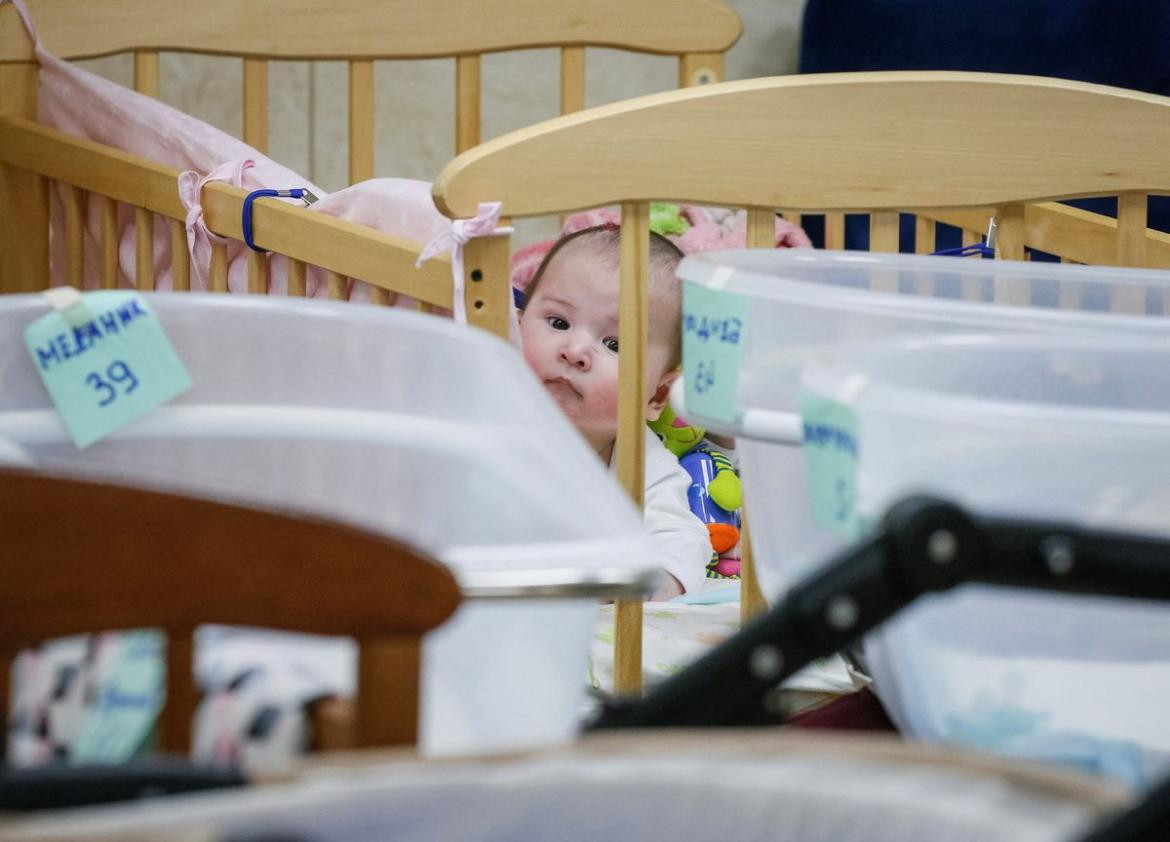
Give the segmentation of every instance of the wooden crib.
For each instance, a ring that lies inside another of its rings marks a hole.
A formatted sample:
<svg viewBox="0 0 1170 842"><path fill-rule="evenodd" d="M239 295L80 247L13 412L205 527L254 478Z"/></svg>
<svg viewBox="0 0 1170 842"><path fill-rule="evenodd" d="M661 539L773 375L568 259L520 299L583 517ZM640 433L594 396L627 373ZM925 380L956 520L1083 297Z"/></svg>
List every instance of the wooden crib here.
<svg viewBox="0 0 1170 842"><path fill-rule="evenodd" d="M512 217L620 203L623 211L620 334L622 376L617 454L619 477L634 499L641 500L643 455L640 428L645 329L649 199L748 208L748 246L771 247L776 209L798 220L804 213L826 213L831 245L839 245L845 213L869 213L872 250L897 252L900 211L916 216L917 252L933 252L937 223L957 224L973 242L989 218L997 221L997 257L1022 260L1033 247L1074 262L1130 266L1168 266L1170 237L1146 228L1146 196L1170 190L1170 164L1163 151L1170 136L1170 98L1040 77L946 72L892 72L755 79L638 98L540 124L488 142L455 159L439 175L433 192L440 209L454 218L473 212L477 197L492 195ZM618 609L618 688L637 687L641 605L627 604ZM1058 205L1052 199L1117 195L1119 215L1116 220ZM747 574L743 602L745 618L764 605L753 578ZM1109 304L1117 312L1145 312L1145 302L1132 294L1116 296ZM996 304L1027 304L1008 295L996 290ZM508 181L506 173L532 170L535 178ZM572 181L559 176L575 168L589 177ZM607 147L623 150L617 161Z"/></svg>
<svg viewBox="0 0 1170 842"><path fill-rule="evenodd" d="M461 153L480 142L480 58L486 53L552 46L560 50L560 112L569 114L585 107L585 48L601 46L675 57L679 85L708 84L722 78L725 51L740 37L739 18L719 0L656 0L634 4L611 0L583 2L489 2L401 0L391 4L360 0L330 4L328 16L319 15L321 3L299 0L240 5L226 0L201 5L196 25L185 2L127 0L28 0L27 5L45 49L63 59L77 59L131 51L136 90L153 97L159 93L160 50L239 56L243 65L243 139L262 153L268 146L268 61L273 60L344 60L348 67L348 173L351 184L375 175L374 61L450 57L455 63L455 150ZM166 220L171 232L173 289L191 289L183 207L176 192L176 169L71 137L35 122L38 78L33 48L12 4L0 5L0 197L0 292L38 291L60 281L79 287L114 288L118 277L116 216L119 206L134 207L136 284L142 290L154 289L152 239L156 216ZM271 253L289 257L288 294L304 296L309 266L326 269L330 298L344 298L347 278L372 285L371 302L385 306L404 294L427 310L453 307L450 257L440 254L417 269L414 263L423 245L282 203L270 202L254 206L255 240ZM506 337L511 296L508 238L490 237L469 241L464 252L465 307L469 323ZM208 228L225 237L242 240L241 209L245 191L215 182L204 187L201 199ZM61 186L68 259L61 278L50 278L49 243L50 184ZM87 209L95 203L101 209L100 278L86 278L83 230ZM248 254L248 290L258 294L267 290L270 254ZM227 246L213 245L209 277L210 291L227 292Z"/></svg>
<svg viewBox="0 0 1170 842"><path fill-rule="evenodd" d="M433 191L439 208L454 219L473 216L480 201L501 201L505 215L523 217L619 203L623 210L622 285L622 392L617 457L619 478L637 501L642 489L641 385L646 319L648 202L659 199L748 208L748 245L770 245L776 209L797 216L826 212L829 245L839 245L844 213L870 213L872 249L896 251L899 210L917 215L918 251L933 251L933 225L953 223L975 235L995 215L1000 257L1023 258L1031 246L1076 262L1170 266L1170 237L1145 229L1145 195L1170 191L1170 164L1165 159L1170 99L1050 79L955 73L882 73L757 79L653 95L571 114L474 146L478 54L507 46L499 31L524 32L515 46L562 44L562 110L581 106L583 43L599 43L678 54L681 82L706 82L721 74L721 50L734 40L738 27L716 3L698 3L693 15L678 15L678 4L639 4L648 21L689 19L690 26L670 27L656 46L638 38L654 26L612 25L625 6L595 2L577 5L560 28L544 18L547 4L517 4L442 16L460 25L431 43L414 27L408 40L329 47L351 61L351 174L369 174L369 88L370 61L387 56L457 55L460 155L440 174ZM62 135L30 121L37 80L26 41L8 5L0 13L0 188L7 199L0 203L1 290L40 289L48 285L47 254L48 179L72 185L66 211L75 231L86 193L107 207L121 201L135 206L144 231L155 213L179 223L184 214L174 195L174 171ZM451 305L450 265L440 260L414 270L418 245L275 203L255 208L260 245L292 258L293 274L301 278L308 263L377 286L382 304L399 291L435 307ZM322 43L342 45L344 35L315 32L311 45L278 37L235 44L208 36L202 43L118 32L99 51L90 32L75 47L51 34L66 21L83 21L86 2L31 2L47 48L69 56L134 48L141 86L150 89L157 48L178 47L244 55L246 100L259 115L265 57L320 56ZM470 241L464 265L468 321L500 334L506 332L509 246L503 237ZM619 605L617 689L628 693L640 685L640 604ZM208 226L238 240L243 191L212 183L202 195ZM1052 204L1059 197L1120 195L1118 221ZM252 266L253 290L264 290L265 258L256 256ZM372 5L341 3L340 20L352 20ZM434 3L396 5L401 20ZM79 281L80 245L71 260L68 281ZM235 14L226 3L207 7L201 14ZM216 289L225 289L223 272L212 265ZM151 266L151 255L140 247L139 266ZM261 137L258 115L244 122ZM749 611L761 601L749 593L744 599ZM141 4L152 12L179 4ZM165 14L150 24L166 33Z"/></svg>
<svg viewBox="0 0 1170 842"><path fill-rule="evenodd" d="M598 45L676 56L680 83L703 83L721 78L724 52L740 35L739 19L718 0L624 4L616 2L525 3L405 0L390 4L358 0L330 5L328 15L320 15L321 4L305 1L255 4L215 3L200 6L197 25L184 2L33 0L27 4L47 50L66 59L132 51L136 89L152 96L159 91L159 50L185 51L240 56L243 62L243 139L261 151L267 147L268 60L339 59L349 63L349 181L354 182L374 176L374 60L450 57L456 62L455 114L456 152L475 146L480 136L480 55L492 52L537 47L560 47L560 107L563 114L583 108L585 99L585 48ZM0 184L5 195L22 197L0 213L0 253L6 255L0 291L38 290L48 286L48 180L69 185L64 195L70 261L63 280L80 286L82 266L80 223L87 201L100 203L104 228L102 287L114 285L116 262L111 232L117 203L135 207L137 232L150 232L154 215L169 219L176 255L185 251L181 208L169 169L113 155L24 121L35 120L37 75L31 46L11 3L0 7L0 115L7 117L0 140L5 155ZM327 225L295 209L268 202L254 213L257 241L273 252L291 257L290 290L303 295L306 264L329 270L331 294L341 298L345 276L373 284L375 303L388 303L394 293L404 293L428 306L451 306L450 268L441 257L415 271L418 245L343 223ZM504 334L508 300L508 250L505 241L489 238L468 245L467 310L471 323ZM203 202L209 229L239 240L241 192L215 185L204 191ZM136 259L140 289L152 289L150 236L139 236ZM226 290L225 248L215 251L210 272L212 290ZM257 253L249 264L249 288L256 292L265 289L266 259ZM189 287L189 265L174 261L175 289Z"/></svg>

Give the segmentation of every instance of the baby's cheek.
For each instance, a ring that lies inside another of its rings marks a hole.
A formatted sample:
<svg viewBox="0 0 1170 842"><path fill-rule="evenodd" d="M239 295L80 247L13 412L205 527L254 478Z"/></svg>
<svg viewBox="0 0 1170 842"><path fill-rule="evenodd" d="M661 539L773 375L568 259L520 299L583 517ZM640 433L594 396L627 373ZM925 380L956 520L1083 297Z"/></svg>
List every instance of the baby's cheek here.
<svg viewBox="0 0 1170 842"><path fill-rule="evenodd" d="M615 366L615 370L612 377L607 378L596 388L595 393L597 414L607 419L611 419L616 423L618 408L619 385Z"/></svg>

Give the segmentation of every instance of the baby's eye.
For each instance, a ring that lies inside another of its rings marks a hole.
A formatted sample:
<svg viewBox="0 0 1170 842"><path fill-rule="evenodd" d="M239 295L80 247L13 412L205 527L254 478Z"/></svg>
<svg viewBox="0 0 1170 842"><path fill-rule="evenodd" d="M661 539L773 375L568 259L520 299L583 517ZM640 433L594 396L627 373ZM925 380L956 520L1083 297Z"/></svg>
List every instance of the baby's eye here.
<svg viewBox="0 0 1170 842"><path fill-rule="evenodd" d="M548 323L554 330L563 331L569 329L569 323L564 319L558 316L551 316L546 319Z"/></svg>
<svg viewBox="0 0 1170 842"><path fill-rule="evenodd" d="M607 349L616 354L619 346L618 339L615 337L608 337L602 341Z"/></svg>

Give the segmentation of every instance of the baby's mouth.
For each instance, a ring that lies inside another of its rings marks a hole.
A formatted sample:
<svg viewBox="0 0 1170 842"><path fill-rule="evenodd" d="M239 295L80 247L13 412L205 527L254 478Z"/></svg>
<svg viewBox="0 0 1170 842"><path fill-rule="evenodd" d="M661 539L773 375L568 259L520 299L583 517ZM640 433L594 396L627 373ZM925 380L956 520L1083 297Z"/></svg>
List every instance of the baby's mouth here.
<svg viewBox="0 0 1170 842"><path fill-rule="evenodd" d="M545 387L554 397L559 396L571 396L580 399L582 395L567 378L561 377L545 380Z"/></svg>

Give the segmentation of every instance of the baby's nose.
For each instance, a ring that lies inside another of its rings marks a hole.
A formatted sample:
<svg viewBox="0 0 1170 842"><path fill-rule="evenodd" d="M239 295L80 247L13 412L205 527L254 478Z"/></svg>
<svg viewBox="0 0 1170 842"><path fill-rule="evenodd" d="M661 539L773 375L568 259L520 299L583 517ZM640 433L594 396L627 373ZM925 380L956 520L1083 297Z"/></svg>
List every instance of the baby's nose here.
<svg viewBox="0 0 1170 842"><path fill-rule="evenodd" d="M560 356L564 362L573 367L583 370L588 370L590 363L590 358L588 350L584 342L574 341L571 337L565 341L562 347Z"/></svg>

